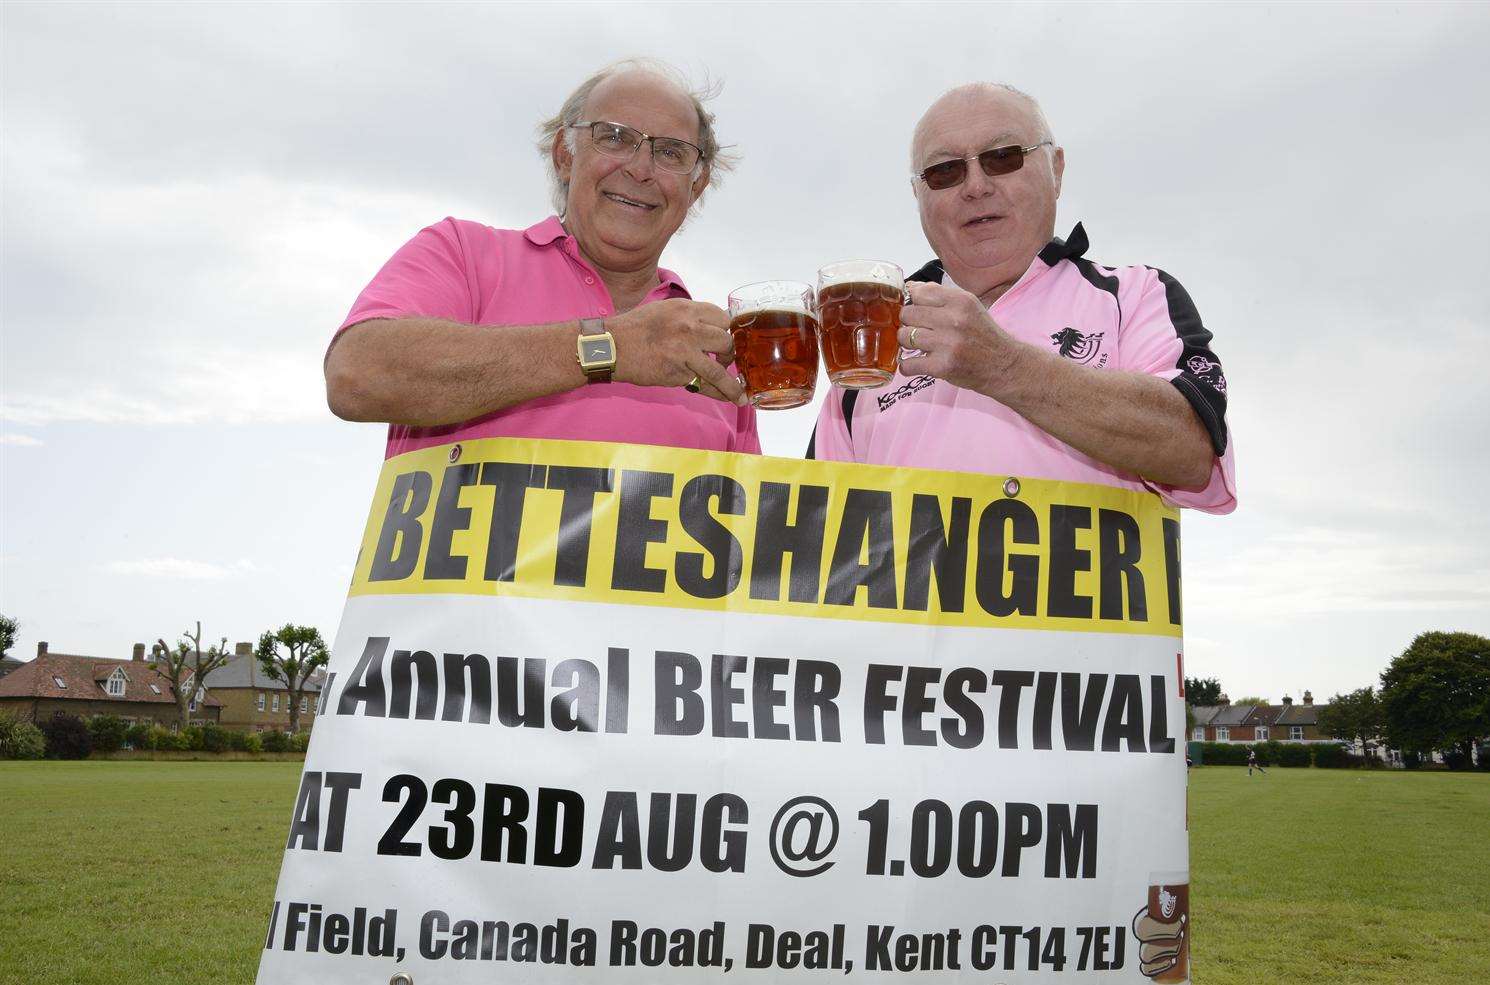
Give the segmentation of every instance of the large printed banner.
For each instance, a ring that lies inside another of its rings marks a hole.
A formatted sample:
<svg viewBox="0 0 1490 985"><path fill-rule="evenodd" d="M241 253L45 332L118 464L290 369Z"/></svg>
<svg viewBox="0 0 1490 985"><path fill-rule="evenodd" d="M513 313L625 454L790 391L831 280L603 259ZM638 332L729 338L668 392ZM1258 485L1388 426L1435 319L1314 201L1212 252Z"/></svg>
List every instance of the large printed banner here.
<svg viewBox="0 0 1490 985"><path fill-rule="evenodd" d="M1095 486L606 444L499 439L430 448L388 460L378 483L301 782L258 977L260 984L654 983L923 980L996 983L1188 981L1189 923L1177 514L1152 495Z"/></svg>

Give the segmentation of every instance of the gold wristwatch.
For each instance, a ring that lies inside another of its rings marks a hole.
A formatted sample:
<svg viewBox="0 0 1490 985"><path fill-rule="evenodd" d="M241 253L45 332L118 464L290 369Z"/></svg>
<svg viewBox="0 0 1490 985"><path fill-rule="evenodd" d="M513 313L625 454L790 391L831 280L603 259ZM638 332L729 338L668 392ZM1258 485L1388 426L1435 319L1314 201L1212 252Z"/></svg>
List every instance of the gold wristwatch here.
<svg viewBox="0 0 1490 985"><path fill-rule="evenodd" d="M614 336L606 329L602 318L584 318L579 320L579 334L577 340L577 356L579 364L590 383L610 382L616 365L616 349Z"/></svg>

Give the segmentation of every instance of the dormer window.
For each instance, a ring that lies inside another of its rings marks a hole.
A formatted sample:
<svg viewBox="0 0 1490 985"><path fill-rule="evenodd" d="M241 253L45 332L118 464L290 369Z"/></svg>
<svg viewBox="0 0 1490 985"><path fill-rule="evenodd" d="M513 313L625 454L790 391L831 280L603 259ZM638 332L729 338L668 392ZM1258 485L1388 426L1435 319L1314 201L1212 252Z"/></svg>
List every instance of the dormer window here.
<svg viewBox="0 0 1490 985"><path fill-rule="evenodd" d="M125 692L127 678L121 668L117 668L109 677L105 683L105 689L107 694L112 697L122 697Z"/></svg>
<svg viewBox="0 0 1490 985"><path fill-rule="evenodd" d="M68 684L59 676L54 675L52 679L55 685L60 689L66 689Z"/></svg>

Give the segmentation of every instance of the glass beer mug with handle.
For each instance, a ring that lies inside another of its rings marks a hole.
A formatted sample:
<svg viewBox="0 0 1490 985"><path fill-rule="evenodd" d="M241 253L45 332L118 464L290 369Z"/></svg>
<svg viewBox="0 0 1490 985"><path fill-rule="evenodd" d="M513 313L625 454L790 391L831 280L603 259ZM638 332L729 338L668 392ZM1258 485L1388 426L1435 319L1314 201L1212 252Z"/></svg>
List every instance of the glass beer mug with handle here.
<svg viewBox="0 0 1490 985"><path fill-rule="evenodd" d="M807 403L814 395L818 362L818 322L813 313L813 290L810 284L792 281L767 281L739 287L728 296L728 312L735 350L736 364L743 376L746 393L753 405L761 409L786 409Z"/></svg>
<svg viewBox="0 0 1490 985"><path fill-rule="evenodd" d="M846 389L862 389L883 386L896 374L899 351L897 337L905 294L903 270L897 265L886 261L848 260L823 266L818 273L817 307L824 364L830 382Z"/></svg>

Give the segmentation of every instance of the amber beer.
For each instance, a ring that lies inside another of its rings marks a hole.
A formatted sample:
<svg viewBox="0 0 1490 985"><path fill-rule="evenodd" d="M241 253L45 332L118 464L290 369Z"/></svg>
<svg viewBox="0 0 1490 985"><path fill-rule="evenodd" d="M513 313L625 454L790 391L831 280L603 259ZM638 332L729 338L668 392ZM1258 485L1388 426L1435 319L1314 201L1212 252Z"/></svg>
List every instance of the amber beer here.
<svg viewBox="0 0 1490 985"><path fill-rule="evenodd" d="M737 366L744 378L747 396L756 407L763 409L786 409L807 403L814 395L818 362L818 323L812 312L813 289L807 283L772 280L739 288L729 295L730 330L733 337Z"/></svg>
<svg viewBox="0 0 1490 985"><path fill-rule="evenodd" d="M896 373L899 348L897 339L904 293L903 272L896 264L876 261L845 261L824 267L819 272L817 307L820 324L820 338L827 375L833 384L850 390L884 386Z"/></svg>

